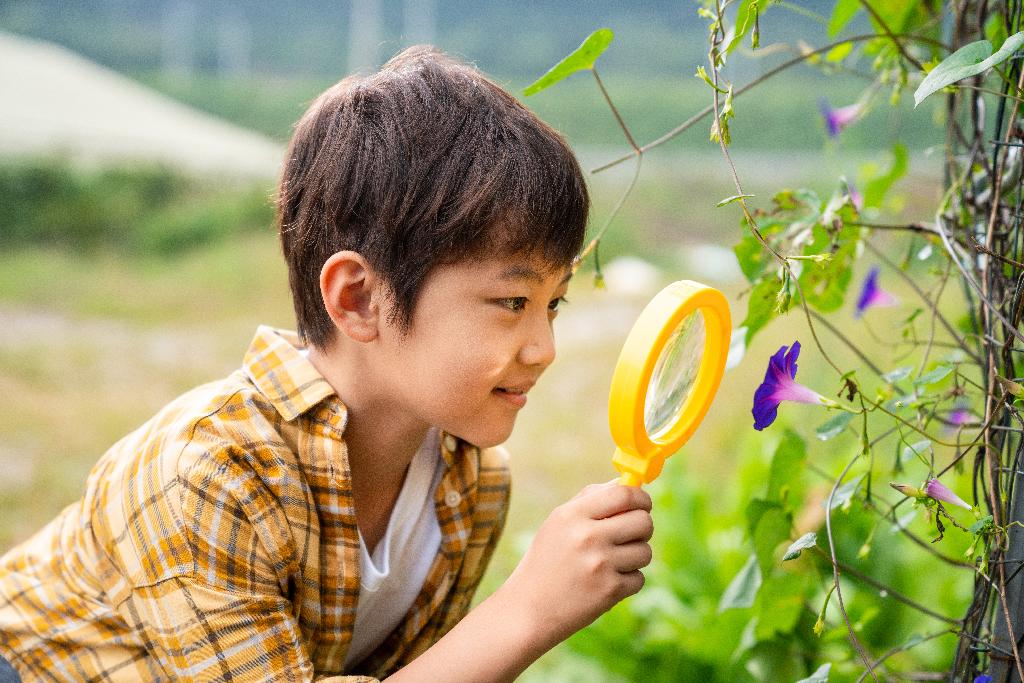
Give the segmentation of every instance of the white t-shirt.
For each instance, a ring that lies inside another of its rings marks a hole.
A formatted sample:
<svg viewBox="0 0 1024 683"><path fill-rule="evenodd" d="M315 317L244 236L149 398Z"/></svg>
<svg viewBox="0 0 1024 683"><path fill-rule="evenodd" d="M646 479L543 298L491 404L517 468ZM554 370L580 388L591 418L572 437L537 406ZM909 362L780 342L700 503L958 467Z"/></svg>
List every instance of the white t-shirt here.
<svg viewBox="0 0 1024 683"><path fill-rule="evenodd" d="M443 473L438 431L430 428L423 443L411 461L401 490L394 506L384 535L377 544L372 555L368 552L360 533L360 588L353 634L344 665L346 670L370 654L399 624L412 606L421 589L440 546L441 532L435 511L434 495Z"/></svg>

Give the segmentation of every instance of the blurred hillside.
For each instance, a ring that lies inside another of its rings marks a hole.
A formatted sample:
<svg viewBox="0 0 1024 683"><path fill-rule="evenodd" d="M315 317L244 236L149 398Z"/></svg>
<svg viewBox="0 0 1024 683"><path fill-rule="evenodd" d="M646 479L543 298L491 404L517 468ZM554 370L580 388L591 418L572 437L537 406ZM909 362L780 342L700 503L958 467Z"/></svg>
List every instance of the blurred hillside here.
<svg viewBox="0 0 1024 683"><path fill-rule="evenodd" d="M0 153L7 155L62 155L81 163L110 165L131 162L155 163L204 174L217 174L222 178L273 178L283 155L283 146L264 136L191 108L57 45L0 31L0 88L5 94L5 103L0 118Z"/></svg>

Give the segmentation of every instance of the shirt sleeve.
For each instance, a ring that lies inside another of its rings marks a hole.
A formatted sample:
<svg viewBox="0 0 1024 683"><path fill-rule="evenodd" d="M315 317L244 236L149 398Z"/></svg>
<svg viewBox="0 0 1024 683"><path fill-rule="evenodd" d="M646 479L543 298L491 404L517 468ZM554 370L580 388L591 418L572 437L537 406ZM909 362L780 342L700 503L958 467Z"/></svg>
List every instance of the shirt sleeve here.
<svg viewBox="0 0 1024 683"><path fill-rule="evenodd" d="M206 585L204 581L194 576L178 576L144 588L136 588L121 609L131 621L139 626L149 654L157 660L172 681L230 680L242 682L271 681L305 682L314 680L312 665L299 637L299 632L284 599L271 596L241 595Z"/></svg>
<svg viewBox="0 0 1024 683"><path fill-rule="evenodd" d="M286 520L272 496L229 444L220 448L190 442L178 462L174 486L167 491L175 504L169 518L162 518L149 506L140 511L141 528L152 530L137 558L149 580L135 583L117 612L137 630L149 655L160 665L169 680L182 682L224 680L246 683L262 681L356 683L374 680L365 677L325 676L317 678L290 600L280 591L281 581L298 569Z"/></svg>

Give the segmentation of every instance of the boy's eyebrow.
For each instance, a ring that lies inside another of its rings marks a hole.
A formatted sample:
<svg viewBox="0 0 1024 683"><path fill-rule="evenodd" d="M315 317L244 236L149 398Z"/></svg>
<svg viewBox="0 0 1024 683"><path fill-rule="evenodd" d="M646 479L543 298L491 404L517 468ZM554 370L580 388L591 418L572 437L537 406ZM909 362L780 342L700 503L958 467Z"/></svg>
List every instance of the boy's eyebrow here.
<svg viewBox="0 0 1024 683"><path fill-rule="evenodd" d="M503 280L528 280L533 282L542 283L544 279L543 275L532 267L523 265L516 265L506 268L498 277ZM572 272L570 269L559 284L564 284L570 280L572 276Z"/></svg>

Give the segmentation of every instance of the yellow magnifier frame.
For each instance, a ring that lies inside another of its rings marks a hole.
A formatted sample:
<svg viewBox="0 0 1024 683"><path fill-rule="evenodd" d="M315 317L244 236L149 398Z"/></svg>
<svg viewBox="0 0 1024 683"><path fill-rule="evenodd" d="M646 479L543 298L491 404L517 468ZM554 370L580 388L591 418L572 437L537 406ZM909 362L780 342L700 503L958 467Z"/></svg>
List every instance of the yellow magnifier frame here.
<svg viewBox="0 0 1024 683"><path fill-rule="evenodd" d="M620 484L636 486L653 481L661 472L665 459L679 450L695 431L710 407L723 375L731 337L731 316L726 297L718 290L693 281L681 280L671 284L658 293L641 313L626 339L613 375L609 400L609 421L612 437L617 447L612 462L621 475ZM646 401L653 373L663 352L683 322L692 314L702 314L705 334L703 352L699 368L689 393L668 425L652 438L645 423Z"/></svg>

